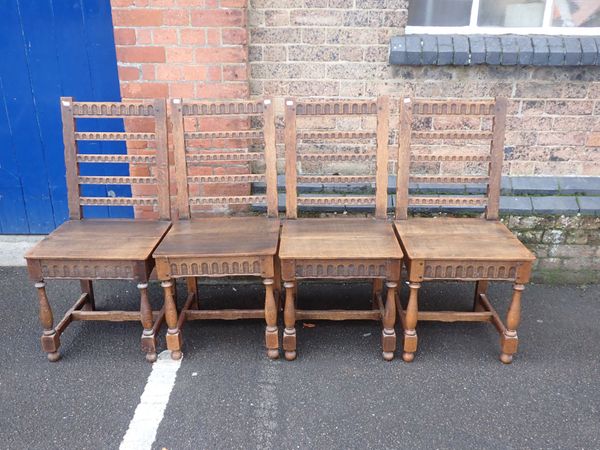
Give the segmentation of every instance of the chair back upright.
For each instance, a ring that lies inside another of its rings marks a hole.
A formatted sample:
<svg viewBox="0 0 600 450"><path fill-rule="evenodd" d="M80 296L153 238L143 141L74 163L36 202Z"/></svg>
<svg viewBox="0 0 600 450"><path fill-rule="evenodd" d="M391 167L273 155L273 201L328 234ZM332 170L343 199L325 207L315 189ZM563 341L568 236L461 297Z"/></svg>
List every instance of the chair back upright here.
<svg viewBox="0 0 600 450"><path fill-rule="evenodd" d="M286 217L294 220L298 215L298 206L330 205L337 206L375 206L375 218L387 218L387 208L389 117L389 97L383 96L376 99L354 100L306 100L298 101L289 97L285 102L285 126L284 135L285 147ZM335 184L350 184L375 185L375 195L339 195L299 196L297 190L298 183ZM319 168L320 174L327 170L319 166L325 163L338 163L345 164L357 162L368 166L375 162L375 175L341 175L338 170L328 174L311 175L307 173L311 165ZM298 164L304 173L298 176Z"/></svg>
<svg viewBox="0 0 600 450"><path fill-rule="evenodd" d="M267 204L267 217L278 217L275 114L271 99L244 101L210 102L190 102L179 99L171 99L171 110L177 191L177 206L179 219L190 219L193 213L213 214L215 209L221 207L223 213L241 212L256 204ZM266 195L252 195L252 183L266 183ZM225 163L228 173L220 173ZM255 166L264 165L261 174ZM262 150L254 148L262 145Z"/></svg>
<svg viewBox="0 0 600 450"><path fill-rule="evenodd" d="M498 220L507 102L505 98L477 100L439 100L403 98L400 102L397 179L396 218L401 220L408 218L408 206L423 207L440 206L461 207L470 206L483 207L486 220ZM418 183L432 183L436 185L485 185L485 195L424 195ZM409 185L412 181L422 193L415 195L409 194ZM423 174L437 171L435 175Z"/></svg>
<svg viewBox="0 0 600 450"><path fill-rule="evenodd" d="M70 97L61 97L61 110L68 196L69 219L76 220L83 219L83 207L133 206L138 211L146 209L161 220L170 220L169 178L167 140L166 103L163 98L149 102L79 102ZM122 167L124 175L106 175L107 169L105 163L130 166ZM123 120L127 129L137 129L141 131L102 131L108 129L123 129ZM129 186L132 197L126 192L125 186ZM119 141L126 144L115 144Z"/></svg>

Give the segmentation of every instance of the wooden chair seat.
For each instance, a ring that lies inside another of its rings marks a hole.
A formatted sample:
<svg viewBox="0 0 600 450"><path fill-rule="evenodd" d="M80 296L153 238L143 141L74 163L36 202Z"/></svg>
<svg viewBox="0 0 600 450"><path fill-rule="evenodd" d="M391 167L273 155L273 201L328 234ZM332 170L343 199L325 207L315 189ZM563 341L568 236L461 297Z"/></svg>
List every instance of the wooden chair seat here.
<svg viewBox="0 0 600 450"><path fill-rule="evenodd" d="M280 224L278 219L263 217L217 217L211 218L194 219L175 223L164 239L154 252L154 258L185 257L229 257L254 255L255 256L274 256L277 252Z"/></svg>
<svg viewBox="0 0 600 450"><path fill-rule="evenodd" d="M465 261L532 261L536 258L510 231L505 225L497 221L490 221L480 218L461 218L440 217L436 218L412 218L394 222L408 260Z"/></svg>
<svg viewBox="0 0 600 450"><path fill-rule="evenodd" d="M438 217L434 218L408 218L394 223L405 254L404 261L408 272L410 295L406 309L397 298L397 307L404 332L404 348L403 359L409 362L413 360L417 346L416 321L440 321L444 322L467 321L491 322L501 335L501 360L506 363L511 362L517 346L516 326L523 284L528 281L535 256L499 221L492 221L481 218L460 218ZM417 294L422 282L431 280L475 281L476 285L473 312L455 311L422 311L418 309ZM501 320L487 295L488 281L512 281L516 283L513 289L513 298L506 325Z"/></svg>
<svg viewBox="0 0 600 450"><path fill-rule="evenodd" d="M383 358L387 360L392 359L396 344L396 338L393 326L395 311L394 297L398 280L400 276L400 264L403 254L390 222L378 219L333 218L335 219L299 219L287 221L283 224L279 251L278 255L281 262L282 277L286 291L285 316L286 327L284 332L283 343L286 359L291 360L296 357L296 337L295 324L296 320L379 320L385 325L382 334ZM302 279L374 279L372 306L371 310L310 310L296 309L295 302L296 281ZM388 286L387 299L383 298L383 281Z"/></svg>
<svg viewBox="0 0 600 450"><path fill-rule="evenodd" d="M24 255L26 259L49 260L77 260L94 261L111 260L144 261L150 257L153 251L170 227L170 222L162 221L146 221L121 219L101 219L97 220L78 220L65 222Z"/></svg>
<svg viewBox="0 0 600 450"><path fill-rule="evenodd" d="M266 331L267 354L272 358L278 358L277 306L280 290L275 258L279 239L280 219L264 217L215 217L184 220L175 223L153 254L158 278L162 280L169 280L177 278L187 278L188 296L176 323L177 333L167 333L167 343L174 359L180 358L182 341L180 331L186 321L195 320L268 318L270 323ZM266 290L265 309L235 309L203 310L199 308L197 277L235 277L239 276L262 277ZM166 301L174 303L176 291L172 281L164 282Z"/></svg>
<svg viewBox="0 0 600 450"><path fill-rule="evenodd" d="M289 221L283 224L279 256L280 260L315 260L358 259L362 260L375 259L401 259L403 255L390 223L373 219L349 219L336 218L332 219L300 219Z"/></svg>

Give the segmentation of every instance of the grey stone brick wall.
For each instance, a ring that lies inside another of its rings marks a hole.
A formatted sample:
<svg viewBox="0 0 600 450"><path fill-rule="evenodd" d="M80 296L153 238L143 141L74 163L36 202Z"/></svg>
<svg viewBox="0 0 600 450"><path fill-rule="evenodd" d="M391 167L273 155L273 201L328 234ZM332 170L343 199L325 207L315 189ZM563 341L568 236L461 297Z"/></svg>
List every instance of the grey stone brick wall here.
<svg viewBox="0 0 600 450"><path fill-rule="evenodd" d="M284 96L335 97L368 97L384 94L397 98L402 96L433 97L484 97L500 95L510 98L504 170L507 175L600 175L600 67L557 67L509 66L482 64L475 66L439 66L433 48L424 49L423 58L430 58L431 66L389 65L390 40L394 36L403 36L407 18L408 0L250 0L248 8L250 78L251 94L275 96L280 109ZM458 169L448 163L419 168L424 173L452 173ZM425 129L436 126L436 122L424 122L419 125ZM492 64L497 54L485 54ZM466 51L459 51L458 58L467 58ZM488 125L465 123L470 127ZM326 126L337 127L343 124L333 123ZM392 124L392 135L396 127L396 120ZM532 58L536 58L535 47Z"/></svg>
<svg viewBox="0 0 600 450"><path fill-rule="evenodd" d="M537 258L534 270L534 280L548 282L587 283L600 281L600 218L580 215L551 217L523 215L509 215L501 219L521 241L535 253Z"/></svg>

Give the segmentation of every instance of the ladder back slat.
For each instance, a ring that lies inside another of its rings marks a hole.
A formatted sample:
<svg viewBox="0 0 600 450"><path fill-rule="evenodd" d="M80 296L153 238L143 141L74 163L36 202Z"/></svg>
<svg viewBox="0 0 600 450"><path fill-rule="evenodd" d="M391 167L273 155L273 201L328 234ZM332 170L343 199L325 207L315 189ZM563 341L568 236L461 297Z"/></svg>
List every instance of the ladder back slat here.
<svg viewBox="0 0 600 450"><path fill-rule="evenodd" d="M451 130L449 131L418 131L412 133L412 137L416 139L436 139L459 140L487 140L491 139L493 135L492 132L486 131L471 131Z"/></svg>
<svg viewBox="0 0 600 450"><path fill-rule="evenodd" d="M409 205L414 206L440 205L451 206L485 206L487 203L487 197L483 196L411 196L409 200Z"/></svg>
<svg viewBox="0 0 600 450"><path fill-rule="evenodd" d="M346 175L304 175L297 177L297 181L301 183L321 183L325 184L340 183L373 183L377 180L375 176L368 176Z"/></svg>
<svg viewBox="0 0 600 450"><path fill-rule="evenodd" d="M217 131L195 132L184 132L185 139L263 139L263 130L235 130L233 131Z"/></svg>
<svg viewBox="0 0 600 450"><path fill-rule="evenodd" d="M140 133L118 132L75 132L75 139L79 141L111 141L134 140L155 140L156 137L155 133Z"/></svg>
<svg viewBox="0 0 600 450"><path fill-rule="evenodd" d="M252 204L265 203L268 197L264 195L250 195L246 196L223 196L189 197L189 205L221 205L232 204L236 205L243 204Z"/></svg>
<svg viewBox="0 0 600 450"><path fill-rule="evenodd" d="M487 183L490 177L484 176L464 176L442 175L414 175L410 177L410 181L424 183L438 183L442 184L463 183Z"/></svg>
<svg viewBox="0 0 600 450"><path fill-rule="evenodd" d="M257 161L263 159L264 157L263 153L251 152L247 153L225 152L215 152L211 153L197 153L187 154L185 157L185 161L189 162L212 161L242 161L240 162Z"/></svg>
<svg viewBox="0 0 600 450"><path fill-rule="evenodd" d="M141 163L152 164L156 163L156 157L153 155L137 155L129 154L131 155L117 154L78 154L76 157L77 162L84 163Z"/></svg>
<svg viewBox="0 0 600 450"><path fill-rule="evenodd" d="M297 138L306 140L319 139L371 139L377 137L377 133L370 131L306 131L305 130L297 132Z"/></svg>
<svg viewBox="0 0 600 450"><path fill-rule="evenodd" d="M206 183L241 183L262 182L266 181L266 176L259 174L243 174L241 175L213 175L191 176L187 176L187 182Z"/></svg>
<svg viewBox="0 0 600 450"><path fill-rule="evenodd" d="M263 114L264 105L262 101L232 101L230 102L187 102L183 103L182 112L184 116L199 116L230 115L259 115Z"/></svg>
<svg viewBox="0 0 600 450"><path fill-rule="evenodd" d="M80 204L87 206L153 206L158 204L158 199L149 197L80 197Z"/></svg>
<svg viewBox="0 0 600 450"><path fill-rule="evenodd" d="M344 161L346 162L351 161L353 162L358 161L362 161L375 160L377 155L374 153L363 153L359 154L353 153L304 153L297 156L297 160L310 161Z"/></svg>
<svg viewBox="0 0 600 450"><path fill-rule="evenodd" d="M316 196L312 197L306 196L299 196L297 199L298 204L303 206L314 205L335 205L339 206L348 205L376 206L376 196Z"/></svg>
<svg viewBox="0 0 600 450"><path fill-rule="evenodd" d="M156 184L156 178L152 177L143 177L121 176L79 176L79 184L108 184L112 185L125 184Z"/></svg>
<svg viewBox="0 0 600 450"><path fill-rule="evenodd" d="M444 161L467 162L485 162L491 160L491 156L487 154L414 154L410 156L411 161L428 162Z"/></svg>

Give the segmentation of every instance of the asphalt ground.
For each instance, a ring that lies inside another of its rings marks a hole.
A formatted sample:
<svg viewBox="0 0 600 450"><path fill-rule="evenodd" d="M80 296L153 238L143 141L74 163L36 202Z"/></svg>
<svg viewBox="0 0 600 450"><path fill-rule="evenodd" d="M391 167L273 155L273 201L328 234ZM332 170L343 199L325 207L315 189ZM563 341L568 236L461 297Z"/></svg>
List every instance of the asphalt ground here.
<svg viewBox="0 0 600 450"><path fill-rule="evenodd" d="M420 346L414 363L406 364L399 357L388 363L381 359L379 323L371 322L315 322L313 327L298 326L298 359L293 362L267 360L263 345L264 326L260 321L186 323L184 357L153 447L158 449L273 448L600 448L600 287L529 285L524 294L519 353L508 367L499 362L498 334L490 324L473 323L459 324L423 323L419 325ZM0 336L3 342L0 364L0 449L82 448L99 449L119 448L152 369L139 349L140 326L135 323L73 323L62 336L61 361L51 364L40 349L36 293L23 268L0 268ZM299 301L302 306L330 305L367 306L370 292L369 285L301 284ZM250 307L260 305L263 292L262 285L201 286L201 297L207 308L219 304ZM472 300L473 285L430 283L421 288L422 308L449 308L448 302L467 311ZM137 309L137 288L129 282L102 282L95 287L97 307ZM57 319L78 296L78 282L49 282L48 291ZM490 297L503 316L510 298L509 284L496 284L490 288ZM160 287L152 282L149 293L155 305L160 303Z"/></svg>

